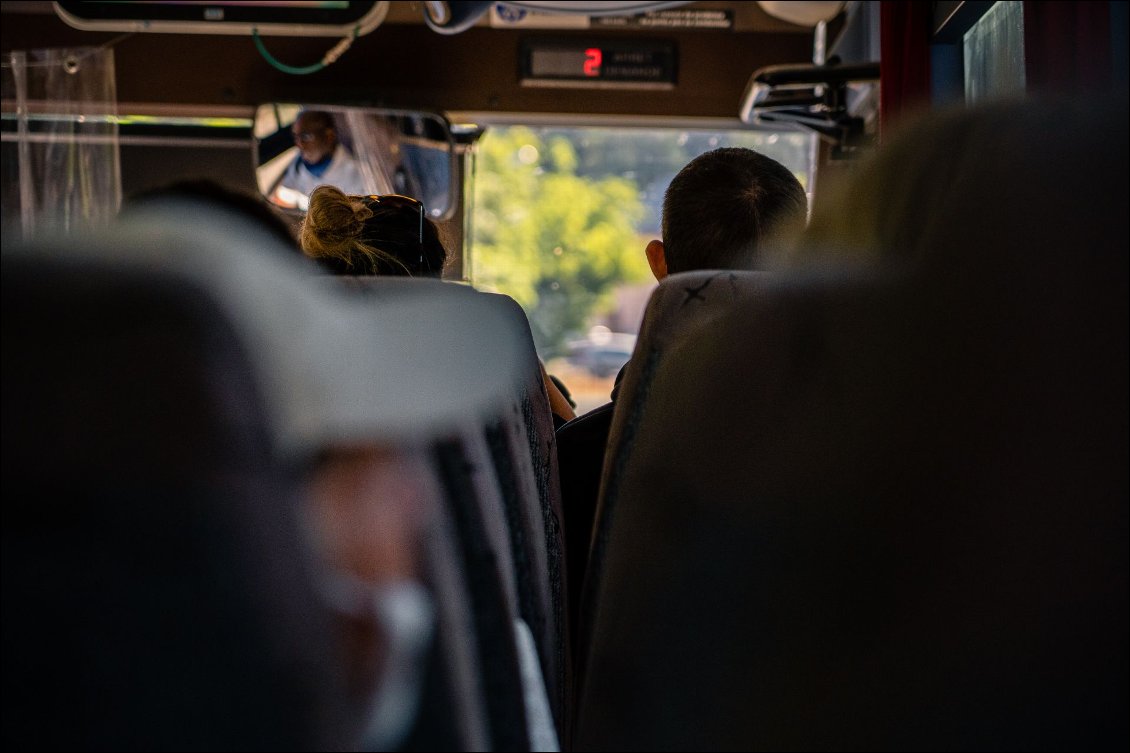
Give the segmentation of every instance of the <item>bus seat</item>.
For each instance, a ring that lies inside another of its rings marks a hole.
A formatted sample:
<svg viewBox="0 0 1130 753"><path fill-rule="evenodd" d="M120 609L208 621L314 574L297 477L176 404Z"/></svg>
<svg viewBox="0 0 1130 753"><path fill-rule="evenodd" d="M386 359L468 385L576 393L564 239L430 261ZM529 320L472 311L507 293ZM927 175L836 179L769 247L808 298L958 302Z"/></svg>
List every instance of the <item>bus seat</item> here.
<svg viewBox="0 0 1130 753"><path fill-rule="evenodd" d="M614 515L624 467L630 460L641 419L648 407L651 384L658 366L666 357L671 344L695 332L702 337L711 337L710 324L739 302L757 293L764 283L766 273L734 270L699 270L670 275L660 282L649 298L633 355L625 370L615 404L601 479L599 504L594 511L578 516L589 531L586 547L587 565L578 569L584 576L585 605L596 595L602 570L609 523ZM577 641L578 650L582 650L587 637ZM585 635L586 616L582 615L580 624Z"/></svg>
<svg viewBox="0 0 1130 753"><path fill-rule="evenodd" d="M505 295L489 294L523 333L522 382L519 399L510 403L500 419L487 427L487 442L494 459L509 521L518 574L520 615L527 624L538 648L542 668L557 728L567 737L571 709L567 699L571 697L570 647L566 614L566 573L563 525L555 437L549 401L528 321L517 302Z"/></svg>
<svg viewBox="0 0 1130 753"><path fill-rule="evenodd" d="M594 609L592 640L577 711L576 749L1126 749L1128 742L1128 408L1127 113L1125 96L1105 101L1031 102L939 117L889 143L829 214L815 218L803 259L820 263L778 275L764 291L714 323L711 337L684 337L658 367L609 526L605 569ZM832 262L854 240L843 268Z"/></svg>
<svg viewBox="0 0 1130 753"><path fill-rule="evenodd" d="M522 689L520 666L514 664L521 650L513 625L515 618L524 622L533 637L545 689L529 689L529 703L523 702L527 714L540 705L539 694L547 695L553 714L555 740L565 728L568 655L564 623L564 557L559 488L552 419L528 323L520 306L508 296L479 293L468 287L439 281L384 277L325 277L329 285L344 285L373 300L389 300L426 291L460 301L469 296L494 309L520 332L520 380L506 404L496 413L486 416L477 430L469 426L437 447L438 461L444 473L447 500L462 538L469 576L478 592L477 604L493 614L478 613L475 619L489 623L491 634L479 636L481 650L497 659L483 664L487 683L496 690L488 696L496 745L521 748L520 740L546 740L550 736L530 719L520 724L512 711ZM501 513L506 540L490 539L491 550L480 551L483 526L490 531L495 515ZM483 450L490 468L481 467ZM506 551L495 548L505 542Z"/></svg>
<svg viewBox="0 0 1130 753"><path fill-rule="evenodd" d="M460 549L461 571L472 613L481 673L481 689L489 720L491 747L496 750L531 750L530 727L522 679L520 651L513 629L518 613L517 583L510 546L510 535L497 478L482 427L475 425L437 443L434 450L435 463L443 483L454 534Z"/></svg>
<svg viewBox="0 0 1130 753"><path fill-rule="evenodd" d="M223 312L195 286L159 275L50 259L9 259L3 263L3 482L4 746L25 749L152 749L338 748L349 743L337 708L344 702L344 678L335 671L328 613L315 594L300 519L296 469L275 461L263 403L246 350Z"/></svg>
<svg viewBox="0 0 1130 753"><path fill-rule="evenodd" d="M466 568L463 533L450 500L443 469L436 465L433 452L427 461L434 466L436 489L444 503L436 505L435 525L428 531L423 556L437 604L437 631L418 717L401 750L493 750L498 733L498 712L486 694L491 669L484 664L491 659L501 662L506 657L481 651L484 637L480 618L482 591Z"/></svg>
<svg viewBox="0 0 1130 753"><path fill-rule="evenodd" d="M304 503L307 473L321 453L375 441L410 450L465 422L498 413L517 383L517 335L509 320L480 300L439 300L427 295L378 307L317 288L302 262L279 253L257 229L221 212L198 224L183 222L200 207L180 201L145 209L110 231L75 241L43 239L31 247L3 249L3 281L4 691L5 745L38 748L345 748L357 745L331 623ZM453 548L442 524L427 527L422 547L440 624L438 651L459 655L464 623ZM466 718L482 700L476 671L456 668L445 677L466 683L446 690L450 746L476 750L487 745L484 718Z"/></svg>

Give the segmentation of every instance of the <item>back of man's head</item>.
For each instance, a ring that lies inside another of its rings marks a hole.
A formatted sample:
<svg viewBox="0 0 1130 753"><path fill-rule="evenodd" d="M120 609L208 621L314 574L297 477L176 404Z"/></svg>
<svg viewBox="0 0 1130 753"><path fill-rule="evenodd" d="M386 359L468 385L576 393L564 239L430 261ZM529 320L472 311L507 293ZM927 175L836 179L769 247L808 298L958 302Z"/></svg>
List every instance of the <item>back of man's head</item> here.
<svg viewBox="0 0 1130 753"><path fill-rule="evenodd" d="M306 128L330 129L334 128L334 119L332 114L326 111L314 110L304 110L298 115L298 119Z"/></svg>
<svg viewBox="0 0 1130 753"><path fill-rule="evenodd" d="M720 148L701 155L686 165L672 181L665 195L662 225L667 271L673 273L704 269L753 269L764 239L774 234L803 230L807 212L807 200L800 182L787 168L771 158L746 148Z"/></svg>

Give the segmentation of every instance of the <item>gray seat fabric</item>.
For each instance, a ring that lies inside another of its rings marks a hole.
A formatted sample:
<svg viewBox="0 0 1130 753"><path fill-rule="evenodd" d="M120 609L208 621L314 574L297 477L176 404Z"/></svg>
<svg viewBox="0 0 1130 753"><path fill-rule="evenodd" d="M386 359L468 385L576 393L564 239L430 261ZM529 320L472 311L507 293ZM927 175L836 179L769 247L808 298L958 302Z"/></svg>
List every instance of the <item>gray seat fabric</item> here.
<svg viewBox="0 0 1130 753"><path fill-rule="evenodd" d="M568 657L564 616L564 570L560 499L552 419L526 316L516 302L506 296L481 294L465 286L435 281L374 277L326 278L326 285L350 287L370 300L395 300L425 291L455 300L472 298L494 309L520 333L520 381L500 410L487 416L478 427L469 426L437 447L437 461L442 469L448 503L463 541L462 550L473 586L476 619L487 633L478 637L490 713L494 746L504 749L525 749L531 742L525 703L513 623L518 617L528 625L534 639L557 731L564 728ZM498 549L497 535L483 540L484 531L494 531L499 524L504 532L506 551Z"/></svg>
<svg viewBox="0 0 1130 753"><path fill-rule="evenodd" d="M876 259L886 262L783 274L754 299L678 344L657 370L608 532L605 572L594 613L594 636L578 708L577 749L772 749L1127 748L1128 666L1128 297L1126 243L1127 110L1125 97L1105 101L1028 103L942 118L890 144L825 216L816 217L804 259Z"/></svg>
<svg viewBox="0 0 1130 753"><path fill-rule="evenodd" d="M603 568L609 525L615 514L624 469L630 461L640 422L650 403L649 398L656 371L665 360L671 347L697 331L701 337L712 337L710 325L740 302L756 295L766 283L766 272L726 270L700 270L670 275L659 283L649 299L633 355L626 368L618 392L606 449L602 474L583 589L580 621L582 636L578 636L578 651L583 652L588 642L591 601L596 598Z"/></svg>
<svg viewBox="0 0 1130 753"><path fill-rule="evenodd" d="M434 449L434 462L441 480L452 534L457 543L455 558L462 564L459 573L473 624L465 625L465 633L474 636L481 697L489 727L490 749L501 750L555 750L558 732L549 707L549 699L535 643L518 615L520 609L516 568L512 560L511 533L508 517L486 434L480 426L469 426L456 436L438 442ZM529 635L528 643L519 639Z"/></svg>
<svg viewBox="0 0 1130 753"><path fill-rule="evenodd" d="M350 744L343 708L344 678L336 672L328 612L315 594L299 516L301 467L276 460L251 362L231 323L200 288L162 275L48 260L3 259L3 627L4 746L15 749L189 749L338 748Z"/></svg>
<svg viewBox="0 0 1130 753"><path fill-rule="evenodd" d="M490 728L490 748L497 750L530 750L530 744L518 649L510 628L518 609L514 568L511 558L509 533L492 461L481 428L473 427L457 436L437 443L434 454L459 550L460 572L470 604L481 680L480 686Z"/></svg>
<svg viewBox="0 0 1130 753"><path fill-rule="evenodd" d="M570 654L566 612L566 574L560 491L554 430L549 402L526 316L518 304L507 296L492 295L502 310L507 308L515 327L523 332L524 351L521 357L523 378L518 399L510 404L499 421L487 426L487 442L494 456L510 526L518 575L519 615L530 629L542 664L541 668L558 730L567 730L570 711L567 701L571 694Z"/></svg>
<svg viewBox="0 0 1130 753"><path fill-rule="evenodd" d="M42 241L32 248L4 249L3 267L4 705L4 741L8 747L170 749L348 748L357 745L358 722L347 698L325 597L315 592L320 570L302 516L306 472L326 448L377 442L409 452L466 424L494 416L514 398L518 337L509 319L478 297L455 300L423 294L376 305L321 288L298 260L285 258L253 227L217 212L199 226L188 226L195 204L147 208L111 232L75 241ZM442 510L420 544L439 623L434 675L431 742L458 749L486 749L489 741L472 624L454 533Z"/></svg>
<svg viewBox="0 0 1130 753"><path fill-rule="evenodd" d="M466 536L463 523L458 520L450 500L445 468L432 455L427 462L434 467L435 520L422 547L424 564L437 606L436 639L419 713L412 731L400 749L408 751L461 750L493 750L499 725L498 712L488 695L492 673L485 663L492 659L502 664L507 657L482 652L482 642L489 639L483 634L481 588L475 573L468 571L468 559L464 551Z"/></svg>

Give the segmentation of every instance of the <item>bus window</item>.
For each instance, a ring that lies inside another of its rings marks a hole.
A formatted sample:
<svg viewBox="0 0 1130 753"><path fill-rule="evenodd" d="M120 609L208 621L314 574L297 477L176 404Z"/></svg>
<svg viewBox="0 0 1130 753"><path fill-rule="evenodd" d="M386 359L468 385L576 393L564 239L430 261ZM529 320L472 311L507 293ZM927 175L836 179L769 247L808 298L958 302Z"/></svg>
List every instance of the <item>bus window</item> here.
<svg viewBox="0 0 1130 753"><path fill-rule="evenodd" d="M630 356L645 304L655 284L643 252L649 240L661 237L661 212L666 187L681 168L698 155L722 146L748 147L772 157L792 170L806 189L810 184L812 135L796 132L578 127L509 127L490 128L477 144L473 198L468 227L470 278L478 288L504 293L516 299L526 311L541 358L570 389L579 414L608 401L616 374Z"/></svg>

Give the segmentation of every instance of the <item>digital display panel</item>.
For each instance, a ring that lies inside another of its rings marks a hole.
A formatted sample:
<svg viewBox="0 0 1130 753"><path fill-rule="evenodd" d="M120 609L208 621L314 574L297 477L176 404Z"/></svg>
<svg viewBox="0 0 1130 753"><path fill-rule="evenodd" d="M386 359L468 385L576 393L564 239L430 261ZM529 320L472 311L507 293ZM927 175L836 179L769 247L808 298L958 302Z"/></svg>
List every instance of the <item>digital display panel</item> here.
<svg viewBox="0 0 1130 753"><path fill-rule="evenodd" d="M531 54L530 64L531 74L535 77L574 77L579 71L585 78L599 78L603 72L603 51L599 46L582 50L534 50Z"/></svg>
<svg viewBox="0 0 1130 753"><path fill-rule="evenodd" d="M640 88L672 88L676 82L676 57L674 45L668 42L629 40L621 41L605 40L550 41L528 40L522 44L521 77L523 86L558 86Z"/></svg>

